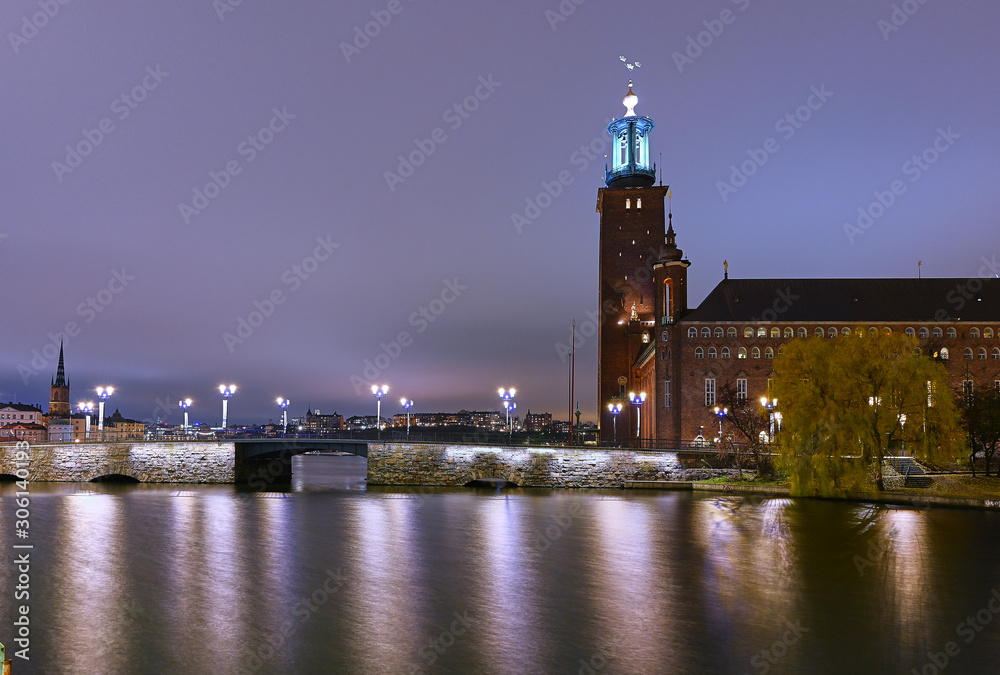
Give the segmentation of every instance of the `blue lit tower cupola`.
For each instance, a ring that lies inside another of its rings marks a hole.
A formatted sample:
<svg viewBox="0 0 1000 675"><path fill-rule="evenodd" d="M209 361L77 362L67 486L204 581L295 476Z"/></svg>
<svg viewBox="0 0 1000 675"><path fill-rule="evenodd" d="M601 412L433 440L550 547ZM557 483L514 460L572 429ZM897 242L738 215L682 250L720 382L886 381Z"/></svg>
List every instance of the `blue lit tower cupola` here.
<svg viewBox="0 0 1000 675"><path fill-rule="evenodd" d="M647 117L635 115L634 108L639 101L632 89L632 81L629 79L629 89L623 101L626 111L625 115L612 121L608 127L608 132L613 136L612 149L613 162L611 171L606 170L606 184L609 188L630 187L650 187L655 183L656 167L650 160L648 137L654 126L653 121Z"/></svg>

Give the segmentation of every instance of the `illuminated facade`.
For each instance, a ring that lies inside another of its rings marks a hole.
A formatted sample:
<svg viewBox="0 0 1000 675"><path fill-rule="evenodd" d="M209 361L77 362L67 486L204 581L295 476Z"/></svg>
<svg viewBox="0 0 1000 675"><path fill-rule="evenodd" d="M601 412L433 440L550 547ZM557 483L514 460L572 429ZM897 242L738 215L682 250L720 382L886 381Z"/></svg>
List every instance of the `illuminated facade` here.
<svg viewBox="0 0 1000 675"><path fill-rule="evenodd" d="M663 208L669 188L654 184L655 168L649 164L648 138L653 121L633 114L637 101L630 84L624 117L614 120L607 129L613 135L613 165L598 193L597 211L600 215L600 310L598 383L602 442L614 441L609 403L620 402L625 405L617 421L618 442L640 439L643 445L665 447L694 441L700 434L710 438L716 421L712 411L723 388L729 386L740 396L755 400L769 395L774 360L788 340L805 338L832 339L856 335L860 325L867 330L896 331L915 336L922 350L944 364L954 391L987 385L1000 389L1000 281L991 268L970 279L729 279L728 273L697 308L687 307L687 268L691 265L677 246L669 208ZM646 399L637 410L628 401L629 392L646 392Z"/></svg>

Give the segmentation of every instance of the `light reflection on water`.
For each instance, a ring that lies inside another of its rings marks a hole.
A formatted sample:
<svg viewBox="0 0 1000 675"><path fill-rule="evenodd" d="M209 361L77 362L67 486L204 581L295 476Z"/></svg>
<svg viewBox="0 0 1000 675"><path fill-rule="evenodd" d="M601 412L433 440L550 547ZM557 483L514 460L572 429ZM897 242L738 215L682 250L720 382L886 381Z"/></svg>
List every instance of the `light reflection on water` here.
<svg viewBox="0 0 1000 675"><path fill-rule="evenodd" d="M962 648L949 672L1000 673L1000 619L965 644L954 630L965 617L987 607L992 589L1000 586L1000 514L965 510L888 508L845 502L649 492L363 488L363 459L297 458L292 490L258 494L227 486L81 486L35 484L32 489L32 661L15 664L17 673L412 673L760 673L766 663L769 673L909 673L954 639ZM1 488L0 536L8 548L13 541L12 486ZM11 626L15 604L10 591L0 594L0 625ZM3 590L14 587L8 565L0 567ZM329 594L322 587L331 572L340 580ZM10 630L0 628L0 641L11 646ZM792 624L806 630L788 642Z"/></svg>

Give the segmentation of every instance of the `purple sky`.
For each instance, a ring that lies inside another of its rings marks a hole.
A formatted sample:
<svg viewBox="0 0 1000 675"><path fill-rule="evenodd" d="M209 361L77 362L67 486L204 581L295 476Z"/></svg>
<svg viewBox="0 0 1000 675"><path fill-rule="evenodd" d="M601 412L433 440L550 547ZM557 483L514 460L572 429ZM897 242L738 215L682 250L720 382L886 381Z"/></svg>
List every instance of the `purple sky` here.
<svg viewBox="0 0 1000 675"><path fill-rule="evenodd" d="M629 74L618 55L642 64L633 74L640 113L656 121L650 147L671 187L677 240L692 262L690 300L696 306L720 279L726 257L733 277L914 276L919 259L925 276L975 277L985 258L1000 256L998 238L1000 6L987 0L910 2L894 16L893 2L585 2L564 18L557 2L281 2L245 1L219 16L224 0L56 4L54 17L42 17L47 1L9 0L0 8L3 162L0 166L0 273L6 309L0 332L0 399L46 404L55 363L45 345L74 321L65 351L74 404L104 383L117 387L112 405L133 418L178 421L177 398L191 396L193 420L220 423L219 383L236 383L230 419L238 423L279 417L274 397L288 396L297 415L309 404L326 412L374 414L370 392L357 393L351 375L366 379L365 360L387 367L375 378L390 385L388 414L405 394L419 411L498 408L497 386L517 386L519 411L549 411L565 419L567 368L557 349L575 317L582 330L598 303L596 198L606 160L573 153L592 142L600 150L610 118L620 115ZM596 337L577 349L577 396L587 419L596 411ZM573 181L519 233L511 218L564 170ZM890 207L861 234L844 231L895 180L899 189ZM767 159L734 192L720 188L750 151ZM386 179L418 145L434 149L410 175ZM361 48L345 49L374 13L387 24ZM937 141L942 152L922 169L907 163ZM261 323L251 313L274 294L281 301ZM67 145L87 149L88 137L101 142L85 157L67 159ZM213 179L225 185L203 203L193 195ZM778 123L808 103L805 122ZM259 324L235 343L241 318Z"/></svg>

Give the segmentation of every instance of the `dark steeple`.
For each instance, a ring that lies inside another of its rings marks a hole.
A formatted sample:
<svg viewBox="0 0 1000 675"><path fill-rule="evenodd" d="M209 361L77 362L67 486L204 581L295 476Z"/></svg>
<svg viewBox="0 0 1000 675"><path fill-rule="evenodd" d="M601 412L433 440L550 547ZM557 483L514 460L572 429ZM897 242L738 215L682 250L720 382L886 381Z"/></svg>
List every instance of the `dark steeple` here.
<svg viewBox="0 0 1000 675"><path fill-rule="evenodd" d="M61 340L57 373L55 379L52 383L52 386L57 387L68 387L65 377L64 359L63 350L63 345Z"/></svg>

